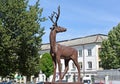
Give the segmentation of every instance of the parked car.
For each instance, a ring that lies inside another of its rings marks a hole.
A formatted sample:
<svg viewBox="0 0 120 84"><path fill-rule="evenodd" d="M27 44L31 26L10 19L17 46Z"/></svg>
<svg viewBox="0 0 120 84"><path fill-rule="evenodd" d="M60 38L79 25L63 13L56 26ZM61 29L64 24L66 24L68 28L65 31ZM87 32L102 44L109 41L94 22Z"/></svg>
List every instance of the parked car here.
<svg viewBox="0 0 120 84"><path fill-rule="evenodd" d="M40 83L36 83L39 84L44 84L44 82L38 82Z"/></svg>
<svg viewBox="0 0 120 84"><path fill-rule="evenodd" d="M11 82L7 82L7 84L14 84Z"/></svg>
<svg viewBox="0 0 120 84"><path fill-rule="evenodd" d="M11 81L9 82L1 82L0 84L13 84Z"/></svg>
<svg viewBox="0 0 120 84"><path fill-rule="evenodd" d="M92 84L92 82L91 77L83 77L82 82L85 84Z"/></svg>
<svg viewBox="0 0 120 84"><path fill-rule="evenodd" d="M7 84L7 82L3 82L5 81L1 82L0 83L1 84Z"/></svg>
<svg viewBox="0 0 120 84"><path fill-rule="evenodd" d="M68 82L66 80L62 80L62 82ZM59 80L58 80L55 82L59 82Z"/></svg>

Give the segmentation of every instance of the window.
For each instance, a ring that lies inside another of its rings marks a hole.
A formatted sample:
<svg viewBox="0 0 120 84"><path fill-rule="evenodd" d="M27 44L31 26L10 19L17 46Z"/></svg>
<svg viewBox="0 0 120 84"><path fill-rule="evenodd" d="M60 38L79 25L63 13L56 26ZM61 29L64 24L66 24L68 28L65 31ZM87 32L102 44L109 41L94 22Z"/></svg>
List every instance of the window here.
<svg viewBox="0 0 120 84"><path fill-rule="evenodd" d="M102 67L102 61L99 61L99 67Z"/></svg>
<svg viewBox="0 0 120 84"><path fill-rule="evenodd" d="M60 68L62 72L62 68L63 64L61 63Z"/></svg>
<svg viewBox="0 0 120 84"><path fill-rule="evenodd" d="M88 63L88 69L92 69L92 62L90 60Z"/></svg>
<svg viewBox="0 0 120 84"><path fill-rule="evenodd" d="M81 56L82 58L82 50L79 50L78 54L80 58Z"/></svg>
<svg viewBox="0 0 120 84"><path fill-rule="evenodd" d="M82 68L82 62L79 62L80 68L81 70Z"/></svg>
<svg viewBox="0 0 120 84"><path fill-rule="evenodd" d="M88 56L92 56L92 50L90 49L88 49Z"/></svg>
<svg viewBox="0 0 120 84"><path fill-rule="evenodd" d="M74 63L72 63L72 67L71 71L75 71L76 69L76 67Z"/></svg>
<svg viewBox="0 0 120 84"><path fill-rule="evenodd" d="M75 65L76 64L72 63L72 68L75 69Z"/></svg>

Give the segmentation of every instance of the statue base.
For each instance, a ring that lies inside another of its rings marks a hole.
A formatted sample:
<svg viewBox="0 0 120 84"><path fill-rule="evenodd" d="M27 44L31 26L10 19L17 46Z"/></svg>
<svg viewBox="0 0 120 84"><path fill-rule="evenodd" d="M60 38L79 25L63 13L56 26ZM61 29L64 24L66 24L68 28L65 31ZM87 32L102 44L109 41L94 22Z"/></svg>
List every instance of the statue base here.
<svg viewBox="0 0 120 84"><path fill-rule="evenodd" d="M74 82L44 82L44 84L82 84L84 83Z"/></svg>

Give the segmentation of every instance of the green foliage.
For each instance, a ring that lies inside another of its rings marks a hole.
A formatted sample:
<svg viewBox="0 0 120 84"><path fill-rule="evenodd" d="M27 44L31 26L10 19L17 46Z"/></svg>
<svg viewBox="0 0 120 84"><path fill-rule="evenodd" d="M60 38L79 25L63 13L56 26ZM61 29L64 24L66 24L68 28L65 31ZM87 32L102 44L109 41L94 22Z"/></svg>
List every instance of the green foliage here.
<svg viewBox="0 0 120 84"><path fill-rule="evenodd" d="M114 28L109 32L108 37L108 39L103 41L102 44L102 48L100 52L100 56L102 63L102 67L105 69L115 69L120 68L120 25L119 23L116 27L112 27Z"/></svg>
<svg viewBox="0 0 120 84"><path fill-rule="evenodd" d="M41 71L45 74L47 78L51 75L53 74L53 66L52 59L49 53L44 53L46 54L43 54L41 59L40 60L40 67Z"/></svg>
<svg viewBox="0 0 120 84"><path fill-rule="evenodd" d="M40 69L39 64L40 59L39 58L40 54L38 52L40 49L42 39L40 38L43 36L44 32L44 28L41 27L40 23L45 21L46 20L45 17L42 17L42 13L43 9L41 7L40 9L39 0L33 6L29 6L28 3L29 0L0 0L0 75L2 76L6 76L16 71L20 73L22 75L28 76L28 77L37 73L39 70Z"/></svg>

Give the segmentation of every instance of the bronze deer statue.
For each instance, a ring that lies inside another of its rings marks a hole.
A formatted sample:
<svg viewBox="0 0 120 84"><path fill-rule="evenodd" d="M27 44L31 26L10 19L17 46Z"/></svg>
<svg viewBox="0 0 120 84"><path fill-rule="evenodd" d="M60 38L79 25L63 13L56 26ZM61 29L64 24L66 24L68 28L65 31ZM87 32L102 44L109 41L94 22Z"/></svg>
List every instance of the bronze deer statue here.
<svg viewBox="0 0 120 84"><path fill-rule="evenodd" d="M59 82L61 82L67 72L69 68L68 64L70 60L72 60L76 66L78 70L78 82L80 82L80 67L78 61L78 54L76 49L66 46L62 45L56 43L56 34L60 32L65 32L66 30L66 28L63 28L59 26L57 26L57 22L60 15L60 7L58 7L58 13L54 12L53 13L50 18L50 15L49 17L52 22L53 22L53 27L49 29L51 29L50 36L50 54L51 54L54 66L54 70L52 82L55 82L56 72L57 64L58 62L59 77ZM59 59L64 59L65 65L65 69L63 74L61 74L61 60ZM55 16L56 20L55 22L53 19L54 15L57 15Z"/></svg>

